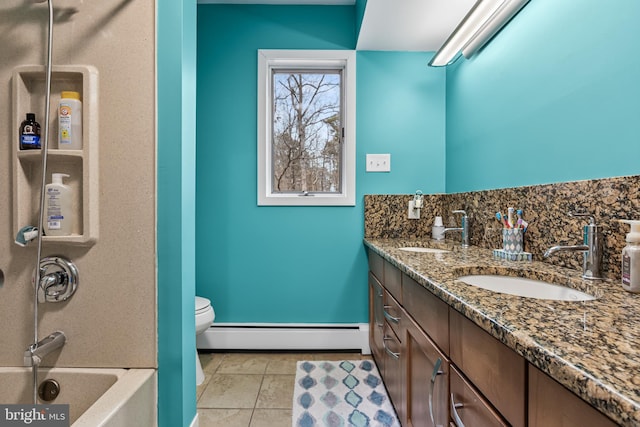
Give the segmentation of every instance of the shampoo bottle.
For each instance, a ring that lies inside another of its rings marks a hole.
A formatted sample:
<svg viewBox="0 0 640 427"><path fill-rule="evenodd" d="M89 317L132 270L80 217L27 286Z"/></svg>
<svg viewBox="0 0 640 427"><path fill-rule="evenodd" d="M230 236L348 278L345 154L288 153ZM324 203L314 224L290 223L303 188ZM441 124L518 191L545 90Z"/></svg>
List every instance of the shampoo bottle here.
<svg viewBox="0 0 640 427"><path fill-rule="evenodd" d="M72 91L62 91L58 111L58 149L70 149L81 150L83 145L82 138L82 104L80 100L80 93Z"/></svg>
<svg viewBox="0 0 640 427"><path fill-rule="evenodd" d="M36 149L41 149L41 137L40 124L36 120L34 113L26 113L26 119L21 123L20 130L20 137L19 146L21 150Z"/></svg>
<svg viewBox="0 0 640 427"><path fill-rule="evenodd" d="M63 177L69 178L68 174L52 173L52 183L46 185L45 190L46 194L45 201L46 220L44 224L44 231L47 236L70 236L74 228L74 221L76 213L73 211L74 207L72 189L67 185L63 184Z"/></svg>
<svg viewBox="0 0 640 427"><path fill-rule="evenodd" d="M627 245L622 249L622 287L627 291L636 293L640 292L640 221L634 220L620 220L620 221L631 225L631 231L626 236Z"/></svg>

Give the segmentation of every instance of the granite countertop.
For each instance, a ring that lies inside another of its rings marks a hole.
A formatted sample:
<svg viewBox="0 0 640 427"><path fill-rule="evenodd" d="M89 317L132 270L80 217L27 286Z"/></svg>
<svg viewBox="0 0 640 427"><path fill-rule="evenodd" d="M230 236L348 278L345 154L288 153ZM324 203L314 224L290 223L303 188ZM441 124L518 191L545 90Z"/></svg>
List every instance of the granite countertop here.
<svg viewBox="0 0 640 427"><path fill-rule="evenodd" d="M593 282L580 278L582 272L535 261L508 261L494 258L491 250L475 247L463 249L457 241L447 241L365 238L365 245L383 257L472 321L616 422L624 426L640 426L640 294L627 293L616 281L606 280ZM493 292L459 282L454 278L468 274L505 274L540 279L566 285L597 296L596 301L570 302L533 299ZM417 253L398 250L404 246L432 247L452 250L447 253Z"/></svg>

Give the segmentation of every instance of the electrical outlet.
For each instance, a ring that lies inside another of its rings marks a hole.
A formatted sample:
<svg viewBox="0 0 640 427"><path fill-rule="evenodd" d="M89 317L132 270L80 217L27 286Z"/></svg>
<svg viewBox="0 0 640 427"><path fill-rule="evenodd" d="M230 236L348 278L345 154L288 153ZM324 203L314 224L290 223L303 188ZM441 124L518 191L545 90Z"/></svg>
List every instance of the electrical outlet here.
<svg viewBox="0 0 640 427"><path fill-rule="evenodd" d="M408 211L408 219L420 219L420 209L415 208L415 200L411 200L410 202L409 200Z"/></svg>
<svg viewBox="0 0 640 427"><path fill-rule="evenodd" d="M390 172L390 154L366 154L366 172Z"/></svg>

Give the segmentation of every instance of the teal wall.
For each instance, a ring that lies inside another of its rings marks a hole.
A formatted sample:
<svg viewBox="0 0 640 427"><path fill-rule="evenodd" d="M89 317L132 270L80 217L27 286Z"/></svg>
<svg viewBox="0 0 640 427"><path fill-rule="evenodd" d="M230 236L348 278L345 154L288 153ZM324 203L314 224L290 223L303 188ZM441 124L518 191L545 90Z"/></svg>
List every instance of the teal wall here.
<svg viewBox="0 0 640 427"><path fill-rule="evenodd" d="M158 364L158 419L160 427L189 426L196 414L195 384L195 324L194 315L195 269L195 145L196 0L158 0L157 6L157 240Z"/></svg>
<svg viewBox="0 0 640 427"><path fill-rule="evenodd" d="M367 193L413 193L417 188L444 191L444 120L444 73L426 70L422 55L361 52L357 54L357 203L355 207L260 207L256 205L257 178L256 129L257 99L257 49L355 49L355 7L333 6L300 6L198 5L197 142L197 244L196 248L197 294L212 299L216 312L216 322L317 323L367 322L367 261L362 242L364 225L362 198ZM364 174L366 152L387 152L392 154L392 173ZM402 102L401 94L409 98Z"/></svg>
<svg viewBox="0 0 640 427"><path fill-rule="evenodd" d="M358 35L360 31L365 11L367 2L367 0L356 0L355 2L356 24L356 31Z"/></svg>
<svg viewBox="0 0 640 427"><path fill-rule="evenodd" d="M445 189L445 69L426 67L427 55L421 52L399 52L357 51L357 58L357 187L360 194L410 194L420 189L423 193L442 193ZM391 173L365 173L366 153L391 153ZM362 238L362 229L357 231Z"/></svg>
<svg viewBox="0 0 640 427"><path fill-rule="evenodd" d="M538 0L530 2L486 48L469 61L461 60L447 71L447 98L446 175L447 193L584 179L640 174L640 130L637 124L640 118L640 56L635 54L640 36L640 3L636 0L618 0L611 2L596 0Z"/></svg>

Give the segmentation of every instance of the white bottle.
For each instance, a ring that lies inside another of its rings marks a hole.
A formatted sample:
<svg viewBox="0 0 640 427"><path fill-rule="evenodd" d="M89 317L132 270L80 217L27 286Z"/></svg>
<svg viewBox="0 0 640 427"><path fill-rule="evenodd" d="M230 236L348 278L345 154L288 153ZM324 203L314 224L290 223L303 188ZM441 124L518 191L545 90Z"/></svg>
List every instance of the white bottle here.
<svg viewBox="0 0 640 427"><path fill-rule="evenodd" d="M44 231L46 236L67 236L71 235L74 228L74 223L76 215L74 211L74 200L71 188L67 185L63 184L63 177L69 178L68 174L52 173L52 183L46 185L45 190L46 194L45 201L46 220L44 224Z"/></svg>
<svg viewBox="0 0 640 427"><path fill-rule="evenodd" d="M620 220L620 221L631 225L631 231L626 236L627 245L622 249L622 287L627 291L636 293L640 292L640 221L634 220Z"/></svg>
<svg viewBox="0 0 640 427"><path fill-rule="evenodd" d="M440 216L436 216L434 222L432 229L432 238L435 240L440 240L444 239L444 231L445 227L443 225L442 217Z"/></svg>
<svg viewBox="0 0 640 427"><path fill-rule="evenodd" d="M70 149L81 150L83 145L82 138L82 104L80 100L80 93L72 91L63 91L59 102L58 115L58 149Z"/></svg>

